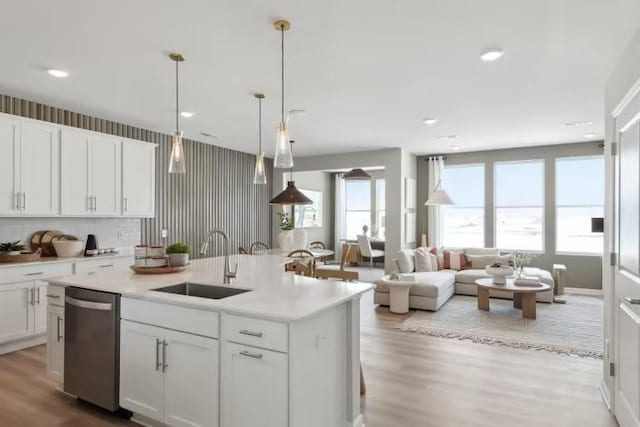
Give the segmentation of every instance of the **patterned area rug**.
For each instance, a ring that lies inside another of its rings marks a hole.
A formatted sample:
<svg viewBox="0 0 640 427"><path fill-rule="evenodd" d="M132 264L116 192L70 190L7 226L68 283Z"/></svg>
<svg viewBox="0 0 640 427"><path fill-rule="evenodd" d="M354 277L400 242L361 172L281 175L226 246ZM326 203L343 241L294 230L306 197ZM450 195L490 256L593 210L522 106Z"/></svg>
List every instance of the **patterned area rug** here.
<svg viewBox="0 0 640 427"><path fill-rule="evenodd" d="M416 311L397 328L404 331L439 337L473 341L479 343L535 350L542 350L565 354L599 359L603 358L603 301L601 297L580 295L566 295L567 304L557 304L537 303L537 320L523 319L520 310L513 308L512 300L491 299L489 312L478 310L476 297L455 295L436 312Z"/></svg>

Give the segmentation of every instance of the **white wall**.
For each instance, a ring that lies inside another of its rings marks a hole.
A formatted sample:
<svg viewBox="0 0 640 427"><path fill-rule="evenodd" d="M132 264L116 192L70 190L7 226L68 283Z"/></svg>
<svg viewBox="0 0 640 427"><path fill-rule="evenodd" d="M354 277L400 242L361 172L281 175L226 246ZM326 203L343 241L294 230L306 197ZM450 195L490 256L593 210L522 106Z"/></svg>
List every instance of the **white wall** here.
<svg viewBox="0 0 640 427"><path fill-rule="evenodd" d="M634 35L615 68L607 84L605 96L605 136L607 143L607 148L605 152L606 164L605 171L606 175L605 214L605 230L604 237L605 252L613 252L611 239L612 231L612 225L610 220L614 215L611 190L613 181L611 153L609 149L609 142L615 140L614 124L611 113L629 91L640 79L640 28ZM602 266L603 274L602 279L605 298L605 308L604 312L605 320L604 338L605 342L605 357L603 361L603 372L602 391L609 401L613 403L613 377L609 376L609 364L615 360L613 352L614 347L614 319L613 315L615 308L611 278L613 272L605 255Z"/></svg>

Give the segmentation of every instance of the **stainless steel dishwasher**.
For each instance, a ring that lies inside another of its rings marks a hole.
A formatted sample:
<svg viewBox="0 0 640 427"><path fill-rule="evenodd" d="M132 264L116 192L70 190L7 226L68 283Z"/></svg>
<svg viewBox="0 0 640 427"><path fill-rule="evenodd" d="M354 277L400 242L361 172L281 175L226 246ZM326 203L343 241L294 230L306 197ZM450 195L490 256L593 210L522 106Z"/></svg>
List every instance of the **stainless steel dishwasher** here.
<svg viewBox="0 0 640 427"><path fill-rule="evenodd" d="M64 391L80 399L112 411L119 410L119 349L120 295L116 294L73 287L67 287L65 297L65 341L64 364Z"/></svg>

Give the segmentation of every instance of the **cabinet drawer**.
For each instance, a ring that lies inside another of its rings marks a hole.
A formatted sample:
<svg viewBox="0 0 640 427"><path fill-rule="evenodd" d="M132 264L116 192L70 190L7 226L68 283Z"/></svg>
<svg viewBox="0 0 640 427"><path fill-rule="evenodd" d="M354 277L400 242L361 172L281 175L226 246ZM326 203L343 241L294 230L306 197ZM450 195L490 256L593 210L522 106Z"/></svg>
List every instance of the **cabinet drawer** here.
<svg viewBox="0 0 640 427"><path fill-rule="evenodd" d="M65 290L64 286L57 285L53 285L49 284L47 290L47 298L48 304L53 305L60 306L64 306L64 302Z"/></svg>
<svg viewBox="0 0 640 427"><path fill-rule="evenodd" d="M84 260L75 263L75 274L79 275L86 274L97 274L103 271L126 270L131 263L130 257L106 257L92 260Z"/></svg>
<svg viewBox="0 0 640 427"><path fill-rule="evenodd" d="M38 263L17 267L8 267L0 268L0 283L5 283L34 280L41 280L56 277L64 276L72 274L72 263L51 263L50 264Z"/></svg>
<svg viewBox="0 0 640 427"><path fill-rule="evenodd" d="M288 352L288 324L252 318L248 317L223 314L223 324L224 338L230 341L282 352Z"/></svg>
<svg viewBox="0 0 640 427"><path fill-rule="evenodd" d="M129 298L122 298L121 303L121 318L127 320L138 322L184 332L215 338L219 338L219 313L207 310L203 310L161 303L163 304Z"/></svg>

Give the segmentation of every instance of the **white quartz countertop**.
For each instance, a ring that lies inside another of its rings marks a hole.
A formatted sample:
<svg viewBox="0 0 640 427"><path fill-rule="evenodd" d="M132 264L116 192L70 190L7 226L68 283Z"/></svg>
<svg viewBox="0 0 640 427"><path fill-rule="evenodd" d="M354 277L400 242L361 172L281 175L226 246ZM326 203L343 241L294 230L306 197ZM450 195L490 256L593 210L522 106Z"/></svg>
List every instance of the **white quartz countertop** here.
<svg viewBox="0 0 640 427"><path fill-rule="evenodd" d="M106 272L94 275L81 275L67 276L48 280L51 284L77 287L120 294L124 297L129 297L156 302L248 315L287 321L302 319L350 300L375 287L370 283L321 280L300 276L284 271L284 258L279 255L234 255L230 257L232 269L237 262L237 278L233 279L231 285L223 285L223 274L224 258L220 257L193 260L186 270L180 273L157 275L139 275L132 272ZM248 289L252 291L218 300L152 291L152 289L178 284L185 282Z"/></svg>
<svg viewBox="0 0 640 427"><path fill-rule="evenodd" d="M0 263L0 269L7 268L11 268L47 264L79 262L101 260L106 260L116 258L130 257L133 259L134 254L124 253L113 253L111 254L105 254L93 256L71 257L64 258L58 257L44 257L39 260L30 262L8 263Z"/></svg>

